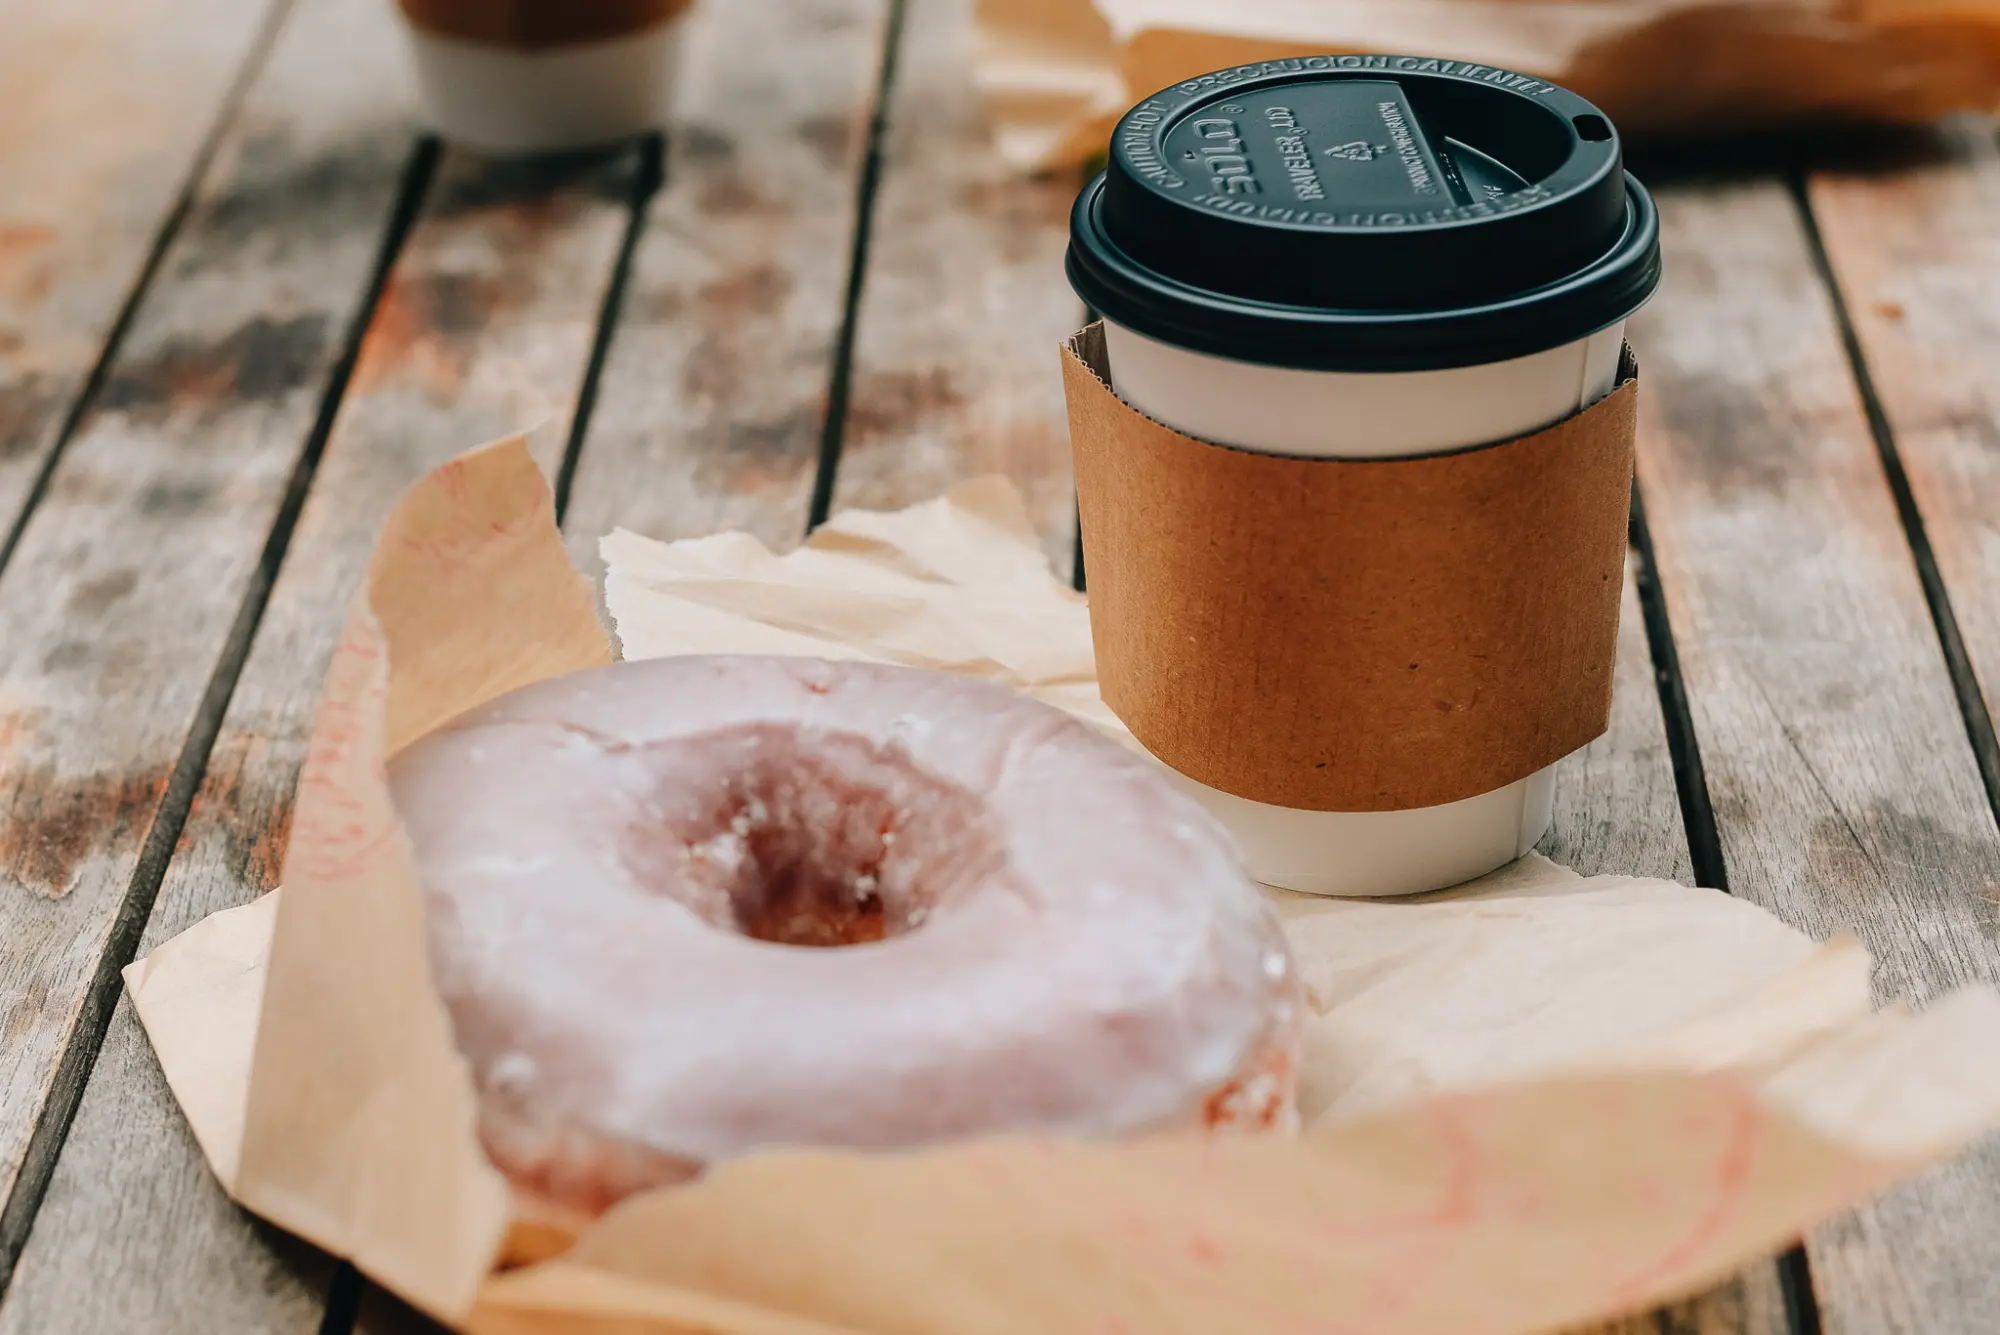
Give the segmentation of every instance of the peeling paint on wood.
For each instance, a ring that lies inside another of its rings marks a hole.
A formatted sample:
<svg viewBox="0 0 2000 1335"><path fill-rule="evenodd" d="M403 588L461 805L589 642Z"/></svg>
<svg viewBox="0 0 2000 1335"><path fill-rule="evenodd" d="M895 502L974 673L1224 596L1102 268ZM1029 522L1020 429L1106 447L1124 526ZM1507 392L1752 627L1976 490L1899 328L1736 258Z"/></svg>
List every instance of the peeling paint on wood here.
<svg viewBox="0 0 2000 1335"><path fill-rule="evenodd" d="M367 385L350 387L220 734L201 791L146 928L143 949L268 887L282 861L291 795L328 656L382 520L408 484L465 447L548 418L543 464L555 466L623 228L634 156L627 152L520 173L449 153L395 270L407 340L387 338L375 313ZM219 1194L164 1087L129 1008L120 1006L0 1316L3 1335L59 1328L201 1333L224 1329L317 1329L331 1262L251 1221ZM92 485L74 492L100 506L129 494L120 513L131 547L104 540L105 525L75 511L49 521L48 549L99 569L120 552L150 555L130 601L153 608L143 624L118 630L167 648L174 690L204 683L294 456L318 412L314 393L231 400L221 425L204 375L191 399L102 413L65 466L84 468L104 452ZM389 11L344 0L305 0L251 109L297 123L300 152L316 151L324 134L353 146L358 127L379 126L375 179L343 226L251 248L252 272L179 274L171 257L153 297L159 335L135 328L129 359L143 367L193 320L226 331L242 323L221 298L260 302L304 289L340 330L365 287L411 142L390 90L353 84L355 67L397 75ZM202 515L140 519L147 470L216 487ZM135 744L126 730L74 725L64 751ZM178 738L186 708L140 709L147 736ZM100 911L124 881L98 873ZM34 560L41 591L53 586L52 568ZM133 1198L161 1202L149 1216L134 1214ZM407 294L491 293L474 301ZM134 421L165 411L163 427ZM13 585L0 579L0 615Z"/></svg>
<svg viewBox="0 0 2000 1335"><path fill-rule="evenodd" d="M10 0L0 24L0 82L6 109L0 116L0 533L10 525L133 287L255 41L274 0L91 0Z"/></svg>
<svg viewBox="0 0 2000 1335"><path fill-rule="evenodd" d="M106 845L136 847L166 786L168 767L156 764L135 773L103 772L67 777L54 765L10 766L7 785L13 798L0 823L0 871L13 884L51 900L68 896L94 853Z"/></svg>
<svg viewBox="0 0 2000 1335"><path fill-rule="evenodd" d="M12 1186L30 1130L52 1101L75 1097L53 1083L66 1045L90 1040L78 1027L156 808L226 642L351 326L356 323L413 140L401 103L393 17L345 0L303 0L252 84L142 302L0 585L0 993L39 998L32 1014L15 1008L0 1065L0 1192ZM129 1011L118 1006L0 1310L0 1331L315 1329L330 1264L308 1248L251 1225L216 1189ZM177 875L156 901L148 943L263 888L261 882ZM203 4L160 7L159 24L205 21ZM100 148L75 126L55 138L88 161ZM339 190L290 194L299 179L339 180ZM256 828L257 812L238 806L237 838ZM24 1165L37 1183L49 1165Z"/></svg>

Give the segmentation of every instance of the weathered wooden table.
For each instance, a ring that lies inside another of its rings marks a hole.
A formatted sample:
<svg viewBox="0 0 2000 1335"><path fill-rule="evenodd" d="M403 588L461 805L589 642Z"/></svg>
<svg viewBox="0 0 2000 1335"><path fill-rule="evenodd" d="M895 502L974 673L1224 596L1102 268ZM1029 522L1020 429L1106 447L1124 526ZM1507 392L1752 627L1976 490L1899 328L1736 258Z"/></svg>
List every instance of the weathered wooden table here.
<svg viewBox="0 0 2000 1335"><path fill-rule="evenodd" d="M1003 471L1024 486L1058 567L1073 565L1074 519L1055 345L1081 318L1060 270L1071 181L1017 182L992 161L968 75L971 0L709 0L691 21L690 84L671 142L537 168L486 164L416 135L389 6L376 0L9 0L0 7L0 1201L0 1332L392 1331L422 1324L335 1262L235 1211L212 1184L119 987L133 954L274 885L318 682L377 525L406 484L462 448L537 420L578 562L613 523L668 538L736 526L789 545L832 507L905 505L976 472ZM2000 158L1991 122L1970 123L1860 152L1778 146L1762 172L1718 180L1696 161L1656 164L1670 279L1634 332L1648 377L1615 729L1564 771L1551 854L1580 868L1685 877L1751 899L1817 936L1853 927L1876 955L1880 993L1921 1002L1967 980L2000 981L2000 750L1982 686L2000 686ZM2000 1331L2000 1141L1821 1229L1788 1257L1624 1333L1940 1335Z"/></svg>

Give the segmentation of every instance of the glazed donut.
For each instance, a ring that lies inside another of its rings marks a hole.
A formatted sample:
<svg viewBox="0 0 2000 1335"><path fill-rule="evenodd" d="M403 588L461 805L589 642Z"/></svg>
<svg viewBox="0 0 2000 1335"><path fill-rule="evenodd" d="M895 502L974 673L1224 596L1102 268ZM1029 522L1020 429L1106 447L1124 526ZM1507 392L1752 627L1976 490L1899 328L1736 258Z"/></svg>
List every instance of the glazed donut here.
<svg viewBox="0 0 2000 1335"><path fill-rule="evenodd" d="M942 672L801 658L685 657L615 664L532 685L462 717L396 756L389 781L421 874L432 972L478 1092L480 1134L490 1157L528 1197L591 1216L638 1189L684 1180L706 1164L777 1146L888 1150L995 1132L1095 1137L1184 1125L1268 1126L1289 1117L1303 1008L1281 929L1219 826L1142 758L1057 710L998 686Z"/></svg>

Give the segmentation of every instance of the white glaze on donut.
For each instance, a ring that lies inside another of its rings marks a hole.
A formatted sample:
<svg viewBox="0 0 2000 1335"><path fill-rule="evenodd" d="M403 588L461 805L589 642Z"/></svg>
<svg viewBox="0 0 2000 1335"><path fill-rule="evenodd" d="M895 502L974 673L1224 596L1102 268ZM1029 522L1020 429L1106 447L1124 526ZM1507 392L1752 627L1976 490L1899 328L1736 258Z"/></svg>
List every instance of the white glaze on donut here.
<svg viewBox="0 0 2000 1335"><path fill-rule="evenodd" d="M532 1194L593 1214L631 1192L763 1147L811 1145L876 1150L1003 1132L1101 1136L1188 1123L1270 1125L1289 1109L1300 1017L1296 980L1279 926L1219 826L1142 759L1058 711L994 685L939 672L794 658L689 657L616 664L541 683L483 707L406 750L391 765L391 784L423 876L433 972L480 1093L481 1134L495 1162Z"/></svg>

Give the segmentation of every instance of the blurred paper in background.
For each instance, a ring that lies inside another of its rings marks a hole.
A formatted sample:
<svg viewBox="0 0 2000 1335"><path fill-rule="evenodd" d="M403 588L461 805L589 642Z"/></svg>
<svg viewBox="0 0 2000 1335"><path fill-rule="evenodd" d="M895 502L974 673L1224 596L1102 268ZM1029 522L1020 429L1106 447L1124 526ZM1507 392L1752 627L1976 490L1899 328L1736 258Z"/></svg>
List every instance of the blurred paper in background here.
<svg viewBox="0 0 2000 1335"><path fill-rule="evenodd" d="M1643 137L1782 127L1809 122L1920 123L1958 111L2000 106L2000 0L1254 0L979 0L978 73L1003 158L1023 170L1075 165L1101 150L1118 115L1139 98L1196 74L1244 63L1334 53L1416 52L1519 70L1563 84L1603 107L1627 135Z"/></svg>

